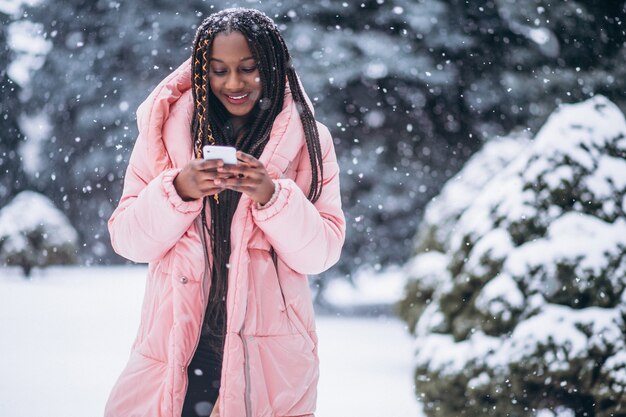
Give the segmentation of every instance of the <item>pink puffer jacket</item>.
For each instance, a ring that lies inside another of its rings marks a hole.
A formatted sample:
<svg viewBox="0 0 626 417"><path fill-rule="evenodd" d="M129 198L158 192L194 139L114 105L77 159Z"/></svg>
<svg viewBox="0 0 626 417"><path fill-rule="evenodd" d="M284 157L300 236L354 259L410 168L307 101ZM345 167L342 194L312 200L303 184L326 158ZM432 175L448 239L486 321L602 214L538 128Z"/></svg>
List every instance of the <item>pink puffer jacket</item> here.
<svg viewBox="0 0 626 417"><path fill-rule="evenodd" d="M345 220L341 208L338 167L331 136L327 128L318 123L323 156L324 188L320 199L313 205L306 197L311 179L311 170L302 127L296 105L287 89L283 109L274 123L269 141L260 159L273 179L280 183L281 191L275 203L260 210L244 194L234 215L231 231L232 238L227 303L227 329L219 403L221 417L275 417L311 415L315 412L319 366L314 315L307 274L317 274L331 267L339 258L345 235ZM127 365L115 385L106 405L105 417L180 417L186 391L188 366L197 343L210 283L208 272L209 254L204 253L199 214L202 207L202 199L184 202L173 187L173 178L193 157L189 127L192 114L190 60L163 80L138 110L139 135L130 159L121 200L108 222L112 245L117 253L135 262L148 262L149 266L140 325ZM277 263L272 260L271 247L277 254Z"/></svg>

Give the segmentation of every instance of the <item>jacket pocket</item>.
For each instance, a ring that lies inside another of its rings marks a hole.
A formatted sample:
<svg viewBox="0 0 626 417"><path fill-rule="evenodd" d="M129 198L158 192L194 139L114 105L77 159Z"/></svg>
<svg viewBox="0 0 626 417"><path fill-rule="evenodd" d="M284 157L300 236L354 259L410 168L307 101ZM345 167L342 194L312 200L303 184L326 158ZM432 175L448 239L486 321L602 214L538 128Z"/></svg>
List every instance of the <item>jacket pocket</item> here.
<svg viewBox="0 0 626 417"><path fill-rule="evenodd" d="M299 334L304 338L307 343L308 347L313 351L316 345L314 341L309 333L306 329L304 325L293 306L289 304L286 311L288 318L290 322L296 329Z"/></svg>
<svg viewBox="0 0 626 417"><path fill-rule="evenodd" d="M150 271L146 281L146 290L144 296L144 308L142 312L140 336L133 347L141 354L154 360L167 361L167 334L173 320L172 309L172 291L170 279L171 251L164 258L157 262L154 268Z"/></svg>
<svg viewBox="0 0 626 417"><path fill-rule="evenodd" d="M157 297L158 293L158 282L155 276L160 274L163 266L163 260L159 260L149 265L145 284L141 310L139 326L135 340L132 346L133 349L144 341L153 324L154 314L158 301Z"/></svg>
<svg viewBox="0 0 626 417"><path fill-rule="evenodd" d="M270 252L276 273L276 277L278 285L282 298L284 310L290 323L305 340L311 350L315 350L315 343L306 328L292 304L287 303L281 280L278 274L278 258L276 253L272 248Z"/></svg>
<svg viewBox="0 0 626 417"><path fill-rule="evenodd" d="M267 415L265 407L262 403L268 402L273 412L271 416L297 416L310 413L315 410L317 386L319 375L319 363L317 355L309 349L308 345L300 335L296 333L276 336L251 337L248 344L252 386L252 390L257 393L257 398L262 398L258 403L261 408L253 411L253 415Z"/></svg>

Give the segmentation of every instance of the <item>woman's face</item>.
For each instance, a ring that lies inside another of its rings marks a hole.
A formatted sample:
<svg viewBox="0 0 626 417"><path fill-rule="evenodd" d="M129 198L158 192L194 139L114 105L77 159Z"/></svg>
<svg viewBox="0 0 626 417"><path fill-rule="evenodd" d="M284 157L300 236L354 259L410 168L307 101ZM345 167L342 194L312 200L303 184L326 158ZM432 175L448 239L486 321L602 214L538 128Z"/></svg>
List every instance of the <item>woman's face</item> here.
<svg viewBox="0 0 626 417"><path fill-rule="evenodd" d="M261 86L258 66L253 57L245 37L241 32L233 32L228 34L222 33L218 34L213 41L210 59L209 79L212 92L233 117L245 117L250 113L261 95Z"/></svg>

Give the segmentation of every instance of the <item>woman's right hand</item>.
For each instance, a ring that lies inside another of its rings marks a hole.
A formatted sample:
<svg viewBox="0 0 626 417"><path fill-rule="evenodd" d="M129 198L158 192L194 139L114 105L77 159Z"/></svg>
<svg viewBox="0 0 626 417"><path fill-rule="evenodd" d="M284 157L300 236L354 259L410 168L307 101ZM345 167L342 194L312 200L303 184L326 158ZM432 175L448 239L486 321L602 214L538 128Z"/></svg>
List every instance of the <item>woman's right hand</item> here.
<svg viewBox="0 0 626 417"><path fill-rule="evenodd" d="M224 166L223 160L215 160L193 159L183 168L175 178L173 184L180 197L185 201L189 201L201 198L205 196L217 194L225 189L223 186L216 186L213 181L217 178L222 179L230 177L230 174L222 173L218 173L217 169Z"/></svg>

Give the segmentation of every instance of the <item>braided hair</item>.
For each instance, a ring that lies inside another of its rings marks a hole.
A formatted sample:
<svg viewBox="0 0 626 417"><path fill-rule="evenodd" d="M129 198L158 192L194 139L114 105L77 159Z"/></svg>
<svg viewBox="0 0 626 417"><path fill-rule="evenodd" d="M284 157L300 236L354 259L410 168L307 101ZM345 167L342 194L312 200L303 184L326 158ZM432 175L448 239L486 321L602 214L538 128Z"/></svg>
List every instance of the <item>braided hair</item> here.
<svg viewBox="0 0 626 417"><path fill-rule="evenodd" d="M308 105L291 62L289 51L275 23L261 12L253 9L231 8L210 15L199 26L194 40L192 56L192 92L195 106L191 127L192 138L196 158L202 158L202 147L207 144L230 145L259 159L268 141L273 123L283 107L287 81L302 123L312 170L312 179L307 199L315 203L322 192L322 154L316 122L311 109ZM230 134L229 113L212 92L209 83L209 63L212 43L218 33L228 34L239 31L247 40L250 49L259 69L262 96L255 105L241 135ZM211 271L211 288L202 331L211 335L212 347L216 354L221 358L226 328L226 297L228 286L228 264L230 256L230 225L242 193L226 189L215 198L204 197L202 216L203 227L210 236L213 265ZM207 202L210 208L210 228L207 224L206 212Z"/></svg>

